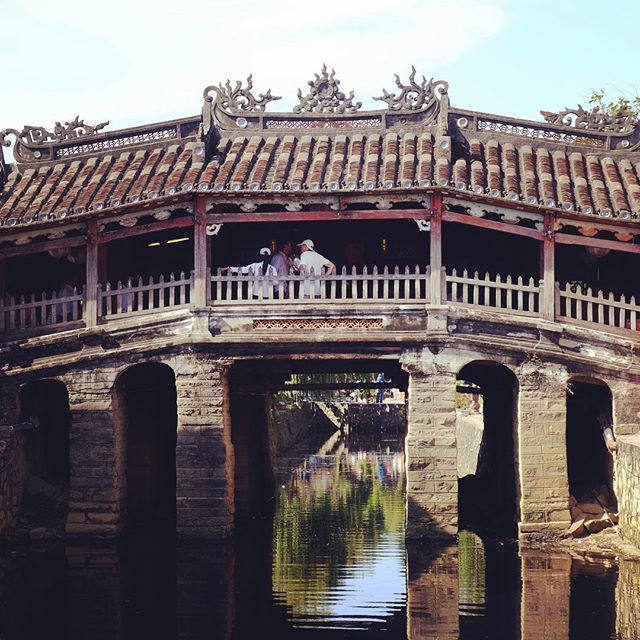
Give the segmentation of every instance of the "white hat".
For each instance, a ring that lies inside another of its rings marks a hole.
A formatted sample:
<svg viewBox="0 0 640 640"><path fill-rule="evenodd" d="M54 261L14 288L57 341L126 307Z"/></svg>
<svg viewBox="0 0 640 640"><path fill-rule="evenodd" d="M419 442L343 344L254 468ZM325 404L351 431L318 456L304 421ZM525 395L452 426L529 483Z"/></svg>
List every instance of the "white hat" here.
<svg viewBox="0 0 640 640"><path fill-rule="evenodd" d="M260 249L259 254L264 256L268 256L271 255L271 251L269 248L265 247L264 247Z"/></svg>
<svg viewBox="0 0 640 640"><path fill-rule="evenodd" d="M313 250L314 246L314 244L312 240L310 239L306 239L299 243L298 244L297 246L307 245L308 249Z"/></svg>

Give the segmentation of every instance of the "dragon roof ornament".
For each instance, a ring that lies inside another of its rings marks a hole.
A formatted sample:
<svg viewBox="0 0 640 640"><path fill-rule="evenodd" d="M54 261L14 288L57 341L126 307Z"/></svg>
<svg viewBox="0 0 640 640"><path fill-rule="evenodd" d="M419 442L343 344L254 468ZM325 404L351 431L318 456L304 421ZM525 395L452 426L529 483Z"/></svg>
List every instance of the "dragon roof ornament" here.
<svg viewBox="0 0 640 640"><path fill-rule="evenodd" d="M225 84L211 85L205 88L203 95L206 103L214 103L214 98L211 94L211 90L216 93L215 105L224 111L234 114L244 112L264 112L266 106L269 102L281 99L281 96L273 96L269 88L265 94L259 94L257 98L252 92L253 86L252 73L247 77L247 84L246 88L242 87L242 81L237 81L233 88L229 79Z"/></svg>
<svg viewBox="0 0 640 640"><path fill-rule="evenodd" d="M8 135L13 134L18 142L28 147L32 147L52 143L60 143L95 134L106 127L110 123L107 121L94 126L85 124L86 123L77 116L72 120L64 123L56 122L52 132L41 126L36 127L27 125L23 127L22 131L18 131L14 129L6 129L0 132L0 144L6 147L10 147L10 142L7 138Z"/></svg>
<svg viewBox="0 0 640 640"><path fill-rule="evenodd" d="M621 109L613 114L604 113L598 105L589 111L579 105L575 108L566 108L560 112L540 111L545 121L554 125L571 126L577 128L607 133L628 134L634 132L636 124L636 117L631 109Z"/></svg>
<svg viewBox="0 0 640 640"><path fill-rule="evenodd" d="M320 74L315 73L315 79L308 81L310 91L305 97L299 88L298 93L299 104L293 107L294 113L355 113L362 105L361 101L353 104L354 92L350 91L348 96L339 90L340 81L335 78L335 72L333 68L329 74L325 63Z"/></svg>
<svg viewBox="0 0 640 640"><path fill-rule="evenodd" d="M434 105L438 99L436 93L443 95L447 93L449 85L446 81L440 80L434 81L432 77L428 82L423 75L421 84L418 84L415 79L416 73L416 68L412 65L408 84L403 84L398 74L395 74L395 79L396 85L400 90L400 94L390 93L385 89L382 89L383 95L372 99L386 102L389 110L396 111L406 110L411 111L425 110Z"/></svg>

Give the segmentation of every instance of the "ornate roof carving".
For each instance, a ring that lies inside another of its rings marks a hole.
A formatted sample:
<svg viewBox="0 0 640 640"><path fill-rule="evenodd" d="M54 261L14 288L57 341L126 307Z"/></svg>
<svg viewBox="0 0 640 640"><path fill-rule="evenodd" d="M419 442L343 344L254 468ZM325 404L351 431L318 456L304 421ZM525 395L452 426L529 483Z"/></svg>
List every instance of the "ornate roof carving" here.
<svg viewBox="0 0 640 640"><path fill-rule="evenodd" d="M636 124L634 113L629 109L625 109L618 111L614 116L603 112L598 105L589 111L585 110L580 104L575 108L567 108L558 112L540 111L546 122L556 125L572 126L577 128L594 130L595 131L615 133L629 133L633 132Z"/></svg>
<svg viewBox="0 0 640 640"><path fill-rule="evenodd" d="M335 78L335 70L331 69L331 75L327 70L326 64L323 64L321 75L315 73L315 79L307 82L311 90L306 96L302 96L302 90L298 90L298 98L300 102L292 109L296 113L355 113L362 105L361 101L353 104L354 92L350 91L348 96L339 90L340 81Z"/></svg>
<svg viewBox="0 0 640 640"><path fill-rule="evenodd" d="M208 86L204 91L203 96L206 102L210 103L214 101L211 91L216 92L216 97L215 102L216 106L227 112L233 113L248 112L263 112L266 106L269 102L281 99L281 96L273 96L269 88L265 94L259 94L257 98L252 92L253 86L252 75L250 74L247 79L247 87L243 89L241 81L236 81L235 87L232 87L229 79L225 84L213 85Z"/></svg>
<svg viewBox="0 0 640 640"><path fill-rule="evenodd" d="M436 92L442 95L447 93L449 84L445 81L441 80L434 81L432 77L427 83L425 76L422 77L422 81L419 85L415 80L416 70L413 65L408 84L403 84L398 74L395 74L395 78L396 86L401 90L399 94L391 93L384 89L382 90L383 95L378 97L374 97L374 100L379 100L387 103L389 110L398 111L402 110L415 111L425 109L433 105L437 100Z"/></svg>
<svg viewBox="0 0 640 640"><path fill-rule="evenodd" d="M107 121L94 126L85 124L84 120L80 120L78 115L76 118L63 124L56 122L52 133L40 125L36 127L25 125L20 132L14 129L6 129L0 132L0 144L7 147L11 145L7 137L10 133L16 136L17 141L29 147L51 143L58 143L92 135L105 128L110 123Z"/></svg>

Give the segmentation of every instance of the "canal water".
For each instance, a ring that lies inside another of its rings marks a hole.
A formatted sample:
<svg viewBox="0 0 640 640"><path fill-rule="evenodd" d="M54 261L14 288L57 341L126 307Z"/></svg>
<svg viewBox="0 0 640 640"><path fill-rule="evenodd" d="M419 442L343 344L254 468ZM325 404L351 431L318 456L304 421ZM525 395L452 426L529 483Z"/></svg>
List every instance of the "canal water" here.
<svg viewBox="0 0 640 640"><path fill-rule="evenodd" d="M244 526L233 541L225 544L181 546L156 536L126 540L115 546L52 545L0 549L0 640L54 639L122 640L132 638L195 639L318 638L461 639L632 640L639 638L640 565L611 558L582 558L524 548L509 540L483 540L468 531L461 532L457 545L404 544L404 460L401 441L348 443L338 437L306 454L279 459L279 483L273 509Z"/></svg>

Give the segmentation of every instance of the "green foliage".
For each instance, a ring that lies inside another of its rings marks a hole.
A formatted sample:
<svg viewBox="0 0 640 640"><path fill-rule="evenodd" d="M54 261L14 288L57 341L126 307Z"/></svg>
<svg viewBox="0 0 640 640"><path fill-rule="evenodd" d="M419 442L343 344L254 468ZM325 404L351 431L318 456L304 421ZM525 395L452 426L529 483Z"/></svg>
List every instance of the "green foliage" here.
<svg viewBox="0 0 640 640"><path fill-rule="evenodd" d="M636 120L640 119L640 96L637 95L631 98L622 95L615 100L610 100L605 94L605 90L599 89L593 91L589 99L589 103L597 112L609 115L615 117L632 113Z"/></svg>

